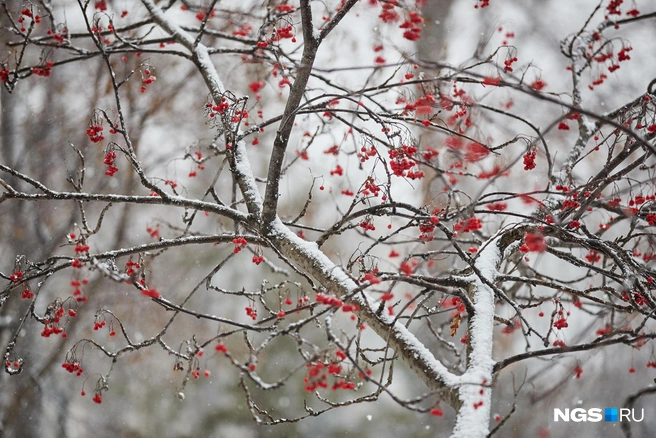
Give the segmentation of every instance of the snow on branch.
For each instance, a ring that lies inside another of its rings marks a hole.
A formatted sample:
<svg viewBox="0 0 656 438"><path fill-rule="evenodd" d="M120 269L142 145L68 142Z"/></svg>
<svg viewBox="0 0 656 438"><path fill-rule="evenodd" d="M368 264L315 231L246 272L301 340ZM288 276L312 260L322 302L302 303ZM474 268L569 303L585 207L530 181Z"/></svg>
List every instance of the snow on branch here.
<svg viewBox="0 0 656 438"><path fill-rule="evenodd" d="M379 336L388 341L389 345L403 358L408 365L424 382L431 390L440 391L447 387L452 388L460 382L459 378L448 370L420 341L399 322L386 315L377 315L371 298L364 292L352 293L360 288L341 268L337 266L321 251L315 243L307 242L301 239L289 230L279 219L272 223L271 240L287 258L298 264L321 283L330 292L341 297L350 297L352 301L360 306L358 316L374 330ZM452 394L446 398L451 403L458 404Z"/></svg>
<svg viewBox="0 0 656 438"><path fill-rule="evenodd" d="M474 314L471 318L469 324L470 350L466 372L461 376L458 392L459 398L462 404L458 412L452 438L471 438L486 437L489 431L489 421L491 405L491 393L492 373L495 362L492 358L495 308L495 294L490 284L494 282L501 259L500 238L503 234L499 233L482 245L483 249L479 252L474 264L477 272L470 277L472 281L470 289L470 293L473 297Z"/></svg>

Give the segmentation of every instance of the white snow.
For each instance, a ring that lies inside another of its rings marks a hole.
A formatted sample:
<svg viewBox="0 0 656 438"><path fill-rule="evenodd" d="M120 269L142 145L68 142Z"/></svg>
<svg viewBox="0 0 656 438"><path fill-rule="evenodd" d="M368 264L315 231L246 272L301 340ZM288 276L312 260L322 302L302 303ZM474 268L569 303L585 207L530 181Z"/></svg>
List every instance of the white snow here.
<svg viewBox="0 0 656 438"><path fill-rule="evenodd" d="M241 139L234 147L234 158L236 171L240 174L242 194L249 206L254 206L257 211L251 213L255 213L259 216L262 211L262 198L256 184L247 154L245 142Z"/></svg>
<svg viewBox="0 0 656 438"><path fill-rule="evenodd" d="M452 438L471 438L486 437L489 432L489 421L491 406L491 393L492 371L494 364L492 357L493 343L495 296L493 289L483 280L492 283L496 277L497 269L501 256L498 246L498 235L488 241L482 248L475 262L475 266L480 273L480 277L475 275L473 282L474 294L473 301L475 312L471 320L469 333L471 346L471 352L466 372L460 377L459 395L462 405L457 415L456 424L453 431Z"/></svg>
<svg viewBox="0 0 656 438"><path fill-rule="evenodd" d="M150 0L143 0L144 4L154 17L160 26L175 38L177 42L181 44L195 55L202 71L207 74L202 75L207 79L208 77L212 79L213 83L208 83L208 87L210 88L215 99L226 90L212 62L207 49L204 45L199 43L194 47L195 39L174 22L165 17L164 12Z"/></svg>
<svg viewBox="0 0 656 438"><path fill-rule="evenodd" d="M589 118L584 115L582 115L582 123L586 130L586 137L591 137L596 130L597 128L596 124L589 119Z"/></svg>
<svg viewBox="0 0 656 438"><path fill-rule="evenodd" d="M208 85L212 92L213 97L216 99L225 92L225 88L215 67L209 55L207 48L203 44L198 44L194 51L200 66L201 70L207 72L207 74L214 82Z"/></svg>

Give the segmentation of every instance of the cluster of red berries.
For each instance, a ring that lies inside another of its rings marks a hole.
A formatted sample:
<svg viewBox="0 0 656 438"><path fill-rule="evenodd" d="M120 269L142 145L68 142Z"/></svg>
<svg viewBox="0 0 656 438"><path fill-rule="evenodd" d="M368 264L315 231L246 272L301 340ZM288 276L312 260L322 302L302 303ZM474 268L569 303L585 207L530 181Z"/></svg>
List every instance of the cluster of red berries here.
<svg viewBox="0 0 656 438"><path fill-rule="evenodd" d="M484 77L482 83L483 85L498 86L500 83L502 79L500 76L496 76L498 77Z"/></svg>
<svg viewBox="0 0 656 438"><path fill-rule="evenodd" d="M367 282L371 285L373 285L381 283L381 281L379 277L378 276L378 269L376 268L368 272L366 272L360 281L363 282Z"/></svg>
<svg viewBox="0 0 656 438"><path fill-rule="evenodd" d="M293 41L291 42L296 42L295 36L293 30L293 28L290 24L289 26L283 27L276 30L276 33L273 38L273 41L278 41L282 39L290 39Z"/></svg>
<svg viewBox="0 0 656 438"><path fill-rule="evenodd" d="M359 157L360 162L364 163L372 157L375 157L377 153L375 147L371 145L368 149L366 146L363 146L358 154L358 159Z"/></svg>
<svg viewBox="0 0 656 438"><path fill-rule="evenodd" d="M47 338L51 336L51 335L55 335L62 334L62 337L66 337L63 329L59 327L53 322L48 322L40 334L43 337Z"/></svg>
<svg viewBox="0 0 656 438"><path fill-rule="evenodd" d="M364 184L364 186L361 192L362 195L367 196L374 195L372 196L378 197L381 190L379 186L375 184L375 182L372 177L368 177ZM383 200L386 200L385 196L383 196Z"/></svg>
<svg viewBox="0 0 656 438"><path fill-rule="evenodd" d="M595 85L596 86L603 84L605 80L608 76L606 74L602 73L603 74L600 74L599 78L593 81L592 82L588 87L589 89L593 90Z"/></svg>
<svg viewBox="0 0 656 438"><path fill-rule="evenodd" d="M306 392L312 392L320 388L326 389L328 386L327 380L329 375L336 376L343 372L343 367L338 363L346 359L346 354L339 350L335 353L338 358L328 363L320 362L313 362L306 365L307 369L307 373L304 379ZM356 386L355 382L349 382L344 379L336 379L331 388L334 391L339 389L350 390L354 390ZM367 370L367 375L371 374L371 370ZM364 378L361 373L360 374L361 378Z"/></svg>
<svg viewBox="0 0 656 438"><path fill-rule="evenodd" d="M581 114L577 112L570 112L570 113L566 115L566 119L569 120L579 120L581 116Z"/></svg>
<svg viewBox="0 0 656 438"><path fill-rule="evenodd" d="M524 238L524 243L520 246L519 250L524 253L531 252L544 252L547 247L544 235L537 233L527 233Z"/></svg>
<svg viewBox="0 0 656 438"><path fill-rule="evenodd" d="M40 19L39 15L34 15L30 9L28 8L23 8L21 11L21 16L25 16L26 17L32 18L34 19L36 23L40 23ZM22 17L17 22L22 23L24 19L23 20Z"/></svg>
<svg viewBox="0 0 656 438"><path fill-rule="evenodd" d="M454 225L454 232L460 232L465 233L478 230L482 228L482 223L481 219L474 217L459 222Z"/></svg>
<svg viewBox="0 0 656 438"><path fill-rule="evenodd" d="M604 336L612 333L612 327L609 325L607 325L603 328L597 329L596 334L596 335L600 336Z"/></svg>
<svg viewBox="0 0 656 438"><path fill-rule="evenodd" d="M656 200L656 196L654 195L649 195L645 196L641 195L636 195L634 198L629 200L629 206L638 205L638 206L643 204L647 201L652 201Z"/></svg>
<svg viewBox="0 0 656 438"><path fill-rule="evenodd" d="M20 270L16 270L11 274L9 278L11 282L16 283L20 282L23 277L23 272Z"/></svg>
<svg viewBox="0 0 656 438"><path fill-rule="evenodd" d="M634 49L630 46L626 46L628 47L623 47L618 53L618 61L621 62L631 59L629 54L627 53Z"/></svg>
<svg viewBox="0 0 656 438"><path fill-rule="evenodd" d="M336 175L341 176L343 175L343 169L338 163L334 169L330 171L330 176Z"/></svg>
<svg viewBox="0 0 656 438"><path fill-rule="evenodd" d="M466 309L465 305L459 297L452 297L450 301L451 306L455 307L455 312L461 314L465 313Z"/></svg>
<svg viewBox="0 0 656 438"><path fill-rule="evenodd" d="M428 93L426 95L421 97L415 101L407 104L403 109L407 112L413 111L419 116L423 116L433 114L433 107L436 101L434 94Z"/></svg>
<svg viewBox="0 0 656 438"><path fill-rule="evenodd" d="M256 320L257 318L257 311L254 307L248 306L244 308L247 315L248 316L253 320Z"/></svg>
<svg viewBox="0 0 656 438"><path fill-rule="evenodd" d="M115 164L115 160L117 156L115 152L113 151L108 151L105 156L103 162L106 166L107 164L107 169L105 173L105 175L110 176L110 177L116 175L114 174L118 171L118 167Z"/></svg>
<svg viewBox="0 0 656 438"><path fill-rule="evenodd" d="M242 111L238 111L234 113L230 120L231 123L238 123L242 121L243 119L247 119L248 117L248 111L244 110ZM245 121L243 125L248 126L248 121Z"/></svg>
<svg viewBox="0 0 656 438"><path fill-rule="evenodd" d="M346 380L340 379L333 384L331 388L333 391L338 389L349 390L355 390L356 385L355 382L347 382Z"/></svg>
<svg viewBox="0 0 656 438"><path fill-rule="evenodd" d="M621 15L621 13L620 8L623 2L623 0L610 0L608 6L607 4L606 10L607 10L605 18L608 19L610 15Z"/></svg>
<svg viewBox="0 0 656 438"><path fill-rule="evenodd" d="M281 4L276 7L276 8L278 12L282 13L286 13L290 12L294 10L294 6L293 6L289 4Z"/></svg>
<svg viewBox="0 0 656 438"><path fill-rule="evenodd" d="M422 156L426 161L430 161L439 156L439 151L431 147L426 147L426 148L422 154Z"/></svg>
<svg viewBox="0 0 656 438"><path fill-rule="evenodd" d="M10 371L17 370L21 369L23 363L21 359L12 362L8 360L5 363L5 367Z"/></svg>
<svg viewBox="0 0 656 438"><path fill-rule="evenodd" d="M262 80L263 81L255 81L250 83L249 86L250 90L254 93L257 93L266 86L266 82Z"/></svg>
<svg viewBox="0 0 656 438"><path fill-rule="evenodd" d="M63 29L62 33L57 32L53 33L51 32L53 31L49 30L47 32L48 35L52 35L52 39L57 42L57 43L62 44L64 43L66 39L67 29Z"/></svg>
<svg viewBox="0 0 656 438"><path fill-rule="evenodd" d="M206 103L206 108L208 108L208 114L210 118L214 118L218 114L223 114L229 109L230 105L224 96L221 101L217 106L211 102Z"/></svg>
<svg viewBox="0 0 656 438"><path fill-rule="evenodd" d="M509 72L513 72L513 69L512 64L518 61L518 59L515 55L514 57L509 57L504 60L504 71ZM531 87L539 91L539 89L532 86L531 84Z"/></svg>
<svg viewBox="0 0 656 438"><path fill-rule="evenodd" d="M512 320L511 322L510 320L510 324L504 326L501 330L502 334L511 334L520 329L521 325L521 321L516 320Z"/></svg>
<svg viewBox="0 0 656 438"><path fill-rule="evenodd" d="M74 373L78 376L82 376L81 375L84 371L81 365L81 363L76 360L72 360L63 363L62 366L65 370L72 374Z"/></svg>
<svg viewBox="0 0 656 438"><path fill-rule="evenodd" d="M421 34L422 28L418 25L420 25L425 21L420 15L418 11L410 11L409 16L399 27L404 30L403 37L411 41L415 41L421 39Z"/></svg>
<svg viewBox="0 0 656 438"><path fill-rule="evenodd" d="M26 32L26 28L23 24L25 21L25 17L31 18L34 23L36 24L40 24L41 22L41 17L38 15L33 15L33 14L30 9L26 8L25 8L21 10L21 15L18 19L17 22L22 25L21 26L20 31L22 32Z"/></svg>
<svg viewBox="0 0 656 438"><path fill-rule="evenodd" d="M594 263L599 261L601 258L600 254L597 252L593 250L590 250L588 254L585 256L586 260L590 263Z"/></svg>
<svg viewBox="0 0 656 438"><path fill-rule="evenodd" d="M467 144L464 159L465 161L470 163L477 162L481 160L490 154L490 152L484 145L475 142L471 142Z"/></svg>
<svg viewBox="0 0 656 438"><path fill-rule="evenodd" d="M156 80L155 76L151 74L151 70L147 67L144 71L145 76L142 80L142 84L140 88L140 93L145 93L146 89L146 85L147 86L151 84Z"/></svg>
<svg viewBox="0 0 656 438"><path fill-rule="evenodd" d="M234 239L233 238L232 242L235 246L233 253L238 253L248 244L247 240L243 237L239 237Z"/></svg>
<svg viewBox="0 0 656 438"><path fill-rule="evenodd" d="M561 210L570 209L574 209L579 208L581 204L575 199L577 199L577 195L575 192L568 195L567 199L564 200L561 206Z"/></svg>
<svg viewBox="0 0 656 438"><path fill-rule="evenodd" d="M104 129L102 125L98 124L92 124L87 128L86 133L88 135L89 139L92 143L97 143L103 140L104 140L104 136L101 134L103 130Z"/></svg>
<svg viewBox="0 0 656 438"><path fill-rule="evenodd" d="M86 244L82 242L78 242L75 247L74 250L76 253L83 253L88 252L90 248L89 245Z"/></svg>
<svg viewBox="0 0 656 438"><path fill-rule="evenodd" d="M34 67L31 70L32 73L38 76L45 77L47 77L51 75L51 69L54 65L54 63L50 61L49 61L44 64L40 66Z"/></svg>
<svg viewBox="0 0 656 438"><path fill-rule="evenodd" d="M650 213L645 216L645 220L647 221L650 226L652 226L656 224L656 213Z"/></svg>
<svg viewBox="0 0 656 438"><path fill-rule="evenodd" d="M232 35L235 36L242 37L246 37L250 33L253 28L250 24L245 24L234 30L233 29Z"/></svg>
<svg viewBox="0 0 656 438"><path fill-rule="evenodd" d="M310 298L307 296L303 296L298 298L298 306L301 306L309 302ZM285 304L290 305L292 304L292 300L289 298L288 297L285 301Z"/></svg>
<svg viewBox="0 0 656 438"><path fill-rule="evenodd" d="M192 371L191 370L191 374L194 379L198 379L200 376L200 368L198 367ZM202 374L206 377L210 377L211 376L211 372L209 370L205 370Z"/></svg>
<svg viewBox="0 0 656 438"><path fill-rule="evenodd" d="M359 227L363 228L363 230L368 231L373 231L376 229L373 223L369 220L363 220L359 225Z"/></svg>
<svg viewBox="0 0 656 438"><path fill-rule="evenodd" d="M537 151L536 149L532 149L525 154L523 158L524 170L531 170L535 168L536 167L535 158L536 160Z"/></svg>
<svg viewBox="0 0 656 438"><path fill-rule="evenodd" d="M195 16L197 20L202 22L205 19L208 14L206 11L199 11ZM216 13L214 9L213 9L209 11L209 18L214 18Z"/></svg>
<svg viewBox="0 0 656 438"><path fill-rule="evenodd" d="M146 229L146 230L151 238L159 238L160 236L159 225L157 225L153 227L148 226Z"/></svg>
<svg viewBox="0 0 656 438"><path fill-rule="evenodd" d="M411 170L418 164L411 158L417 151L417 147L403 145L399 148L388 150L388 153L390 160L390 168L395 176L405 177L411 179L420 179L424 177L424 172L419 170L415 171Z"/></svg>
<svg viewBox="0 0 656 438"><path fill-rule="evenodd" d="M414 270L414 269L418 264L416 260L411 260L410 263L406 262L402 262L400 265L399 269L404 275L409 276L413 274Z"/></svg>
<svg viewBox="0 0 656 438"><path fill-rule="evenodd" d="M648 304L648 302L644 295L643 294L634 292L633 294L632 292L632 297L635 302L638 306L642 306ZM629 294L625 291L624 293L623 291L621 296L623 301L630 301L630 299Z"/></svg>
<svg viewBox="0 0 656 438"><path fill-rule="evenodd" d="M134 262L130 260L126 262L126 275L131 276L135 274L137 269L141 269L141 265L137 262Z"/></svg>
<svg viewBox="0 0 656 438"><path fill-rule="evenodd" d="M49 338L51 335L55 335L62 334L62 338L66 338L63 328L59 327L59 323L61 319L65 316L65 311L63 307L60 302L55 302L55 308L49 307L49 317L43 320L44 328L40 334L43 337ZM69 316L74 317L77 315L75 311L71 309L69 312Z"/></svg>
<svg viewBox="0 0 656 438"><path fill-rule="evenodd" d="M9 80L9 75L10 71L5 67L1 68L0 69L0 82L7 83Z"/></svg>
<svg viewBox="0 0 656 438"><path fill-rule="evenodd" d="M555 321L553 325L554 327L555 328L560 330L561 329L566 328L568 327L568 323L566 319L563 316Z"/></svg>
<svg viewBox="0 0 656 438"><path fill-rule="evenodd" d="M340 299L334 295L329 295L321 293L320 294L319 292L315 294L315 298L316 302L326 305L336 307L341 307L343 304L342 300Z"/></svg>
<svg viewBox="0 0 656 438"><path fill-rule="evenodd" d="M324 389L328 387L327 378L327 374L323 371L325 367L324 363L320 362L315 363L309 363L306 365L308 369L306 377L304 379L305 385L305 390L308 392L312 392L319 388L324 388Z"/></svg>
<svg viewBox="0 0 656 438"><path fill-rule="evenodd" d="M79 288L84 284L84 285L88 284L88 278L87 280L86 278L81 281L75 279L71 280L70 285L74 288L73 292L73 296L77 302L85 302L87 301L87 297L83 295L83 291Z"/></svg>
<svg viewBox="0 0 656 438"><path fill-rule="evenodd" d="M379 15L379 17L382 21L386 23L395 22L399 20L399 15L394 9L398 4L397 0L389 0L381 2L382 11Z"/></svg>
<svg viewBox="0 0 656 438"><path fill-rule="evenodd" d="M496 211L498 212L507 210L508 204L504 202L497 202L499 203L495 203L487 204L486 208L491 211Z"/></svg>

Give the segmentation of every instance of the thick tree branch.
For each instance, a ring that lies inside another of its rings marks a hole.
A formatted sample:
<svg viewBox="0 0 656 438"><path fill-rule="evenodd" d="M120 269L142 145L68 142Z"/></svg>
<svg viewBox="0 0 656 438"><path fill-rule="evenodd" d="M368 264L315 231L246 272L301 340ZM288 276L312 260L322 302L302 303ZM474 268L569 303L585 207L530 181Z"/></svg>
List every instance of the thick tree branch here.
<svg viewBox="0 0 656 438"><path fill-rule="evenodd" d="M291 132L293 128L297 109L304 95L308 81L310 77L320 42L314 34L311 8L309 0L301 0L301 10L303 26L304 46L302 58L283 113L280 126L276 134L270 159L262 215L262 221L266 228L273 222L277 215L277 209L279 194L279 189L283 163Z"/></svg>

